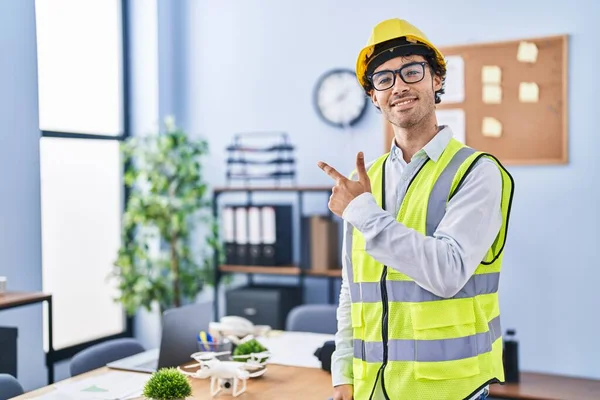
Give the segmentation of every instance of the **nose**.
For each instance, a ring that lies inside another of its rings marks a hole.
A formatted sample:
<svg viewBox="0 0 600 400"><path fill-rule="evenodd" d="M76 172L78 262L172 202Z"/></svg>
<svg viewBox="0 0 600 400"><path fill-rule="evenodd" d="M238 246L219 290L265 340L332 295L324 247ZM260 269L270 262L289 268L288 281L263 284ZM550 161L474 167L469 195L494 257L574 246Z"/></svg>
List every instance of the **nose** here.
<svg viewBox="0 0 600 400"><path fill-rule="evenodd" d="M392 88L392 94L395 95L403 93L409 91L409 85L404 82L401 78L399 74L400 73L396 73L394 85Z"/></svg>

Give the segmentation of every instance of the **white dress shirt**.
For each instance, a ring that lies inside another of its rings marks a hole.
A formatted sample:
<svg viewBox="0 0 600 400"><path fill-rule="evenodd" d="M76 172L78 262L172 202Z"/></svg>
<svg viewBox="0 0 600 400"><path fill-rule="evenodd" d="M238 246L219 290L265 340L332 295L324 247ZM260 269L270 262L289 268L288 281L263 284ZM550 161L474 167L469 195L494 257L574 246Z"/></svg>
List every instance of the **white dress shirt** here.
<svg viewBox="0 0 600 400"><path fill-rule="evenodd" d="M364 235L367 252L378 261L410 277L420 286L438 296L448 298L459 292L473 274L495 239L502 225L501 201L502 195L502 177L498 166L487 158L481 158L472 169L448 204L445 215L432 237L428 237L398 222L396 218L410 180L428 158L436 163L454 134L449 127L443 126L436 136L422 149L416 153L408 164L404 161L401 150L393 142L389 158L385 164L386 188L386 210L380 209L372 193L365 193L357 197L348 205L343 214L343 259L342 283L337 313L338 329L335 339L336 349L332 357L332 382L334 386L352 383L353 334L352 330L348 278L348 264L352 262L351 249L347 246L354 227ZM375 399L384 399L380 389ZM478 399L483 390L471 398Z"/></svg>

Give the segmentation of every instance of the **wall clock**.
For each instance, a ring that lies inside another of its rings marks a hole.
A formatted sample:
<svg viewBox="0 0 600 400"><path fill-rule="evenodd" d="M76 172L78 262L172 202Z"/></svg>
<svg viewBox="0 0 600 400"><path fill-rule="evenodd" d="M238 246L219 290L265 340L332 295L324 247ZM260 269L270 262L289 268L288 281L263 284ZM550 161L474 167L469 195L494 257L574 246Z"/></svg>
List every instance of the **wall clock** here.
<svg viewBox="0 0 600 400"><path fill-rule="evenodd" d="M359 84L353 71L349 69L332 69L321 76L316 83L314 91L314 105L319 116L328 124L338 127L346 127L354 125L363 117L367 107L368 99L363 89Z"/></svg>

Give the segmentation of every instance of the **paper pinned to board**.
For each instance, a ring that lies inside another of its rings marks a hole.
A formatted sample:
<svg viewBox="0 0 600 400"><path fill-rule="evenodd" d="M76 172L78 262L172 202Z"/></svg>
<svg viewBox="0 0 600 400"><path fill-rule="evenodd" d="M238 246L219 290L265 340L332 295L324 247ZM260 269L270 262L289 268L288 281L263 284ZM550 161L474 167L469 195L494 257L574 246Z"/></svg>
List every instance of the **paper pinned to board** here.
<svg viewBox="0 0 600 400"><path fill-rule="evenodd" d="M438 126L448 126L452 131L455 139L459 141L464 144L466 143L465 113L463 109L439 109L435 111L438 123Z"/></svg>
<svg viewBox="0 0 600 400"><path fill-rule="evenodd" d="M502 99L502 89L499 85L489 84L484 84L483 89L482 98L484 103L489 104L500 104Z"/></svg>
<svg viewBox="0 0 600 400"><path fill-rule="evenodd" d="M539 99L539 88L537 83L531 82L521 82L519 86L519 98L520 102L527 103L537 103Z"/></svg>
<svg viewBox="0 0 600 400"><path fill-rule="evenodd" d="M517 57L518 61L528 63L536 63L538 54L538 49L535 43L525 41L521 41L518 48Z"/></svg>
<svg viewBox="0 0 600 400"><path fill-rule="evenodd" d="M462 57L454 55L446 56L446 66L447 68L445 84L445 92L443 96L443 100L444 104L453 103L462 103L465 99L465 82L464 61Z"/></svg>
<svg viewBox="0 0 600 400"><path fill-rule="evenodd" d="M501 137L502 133L502 125L500 121L495 118L491 117L484 117L482 125L482 134L487 137L491 137L496 138Z"/></svg>
<svg viewBox="0 0 600 400"><path fill-rule="evenodd" d="M501 70L499 66L482 66L482 83L487 84L494 84L499 85L501 82Z"/></svg>

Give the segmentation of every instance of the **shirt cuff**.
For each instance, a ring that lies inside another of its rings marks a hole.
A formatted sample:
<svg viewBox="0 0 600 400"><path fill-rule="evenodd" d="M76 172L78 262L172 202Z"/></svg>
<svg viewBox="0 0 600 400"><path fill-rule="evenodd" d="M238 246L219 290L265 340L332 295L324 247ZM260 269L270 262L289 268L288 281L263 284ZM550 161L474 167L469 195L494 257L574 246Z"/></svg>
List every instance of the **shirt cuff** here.
<svg viewBox="0 0 600 400"><path fill-rule="evenodd" d="M353 199L347 206L342 215L343 219L351 224L360 231L362 231L364 226L369 219L374 206L376 210L379 208L373 195L369 192L365 192Z"/></svg>
<svg viewBox="0 0 600 400"><path fill-rule="evenodd" d="M353 379L345 376L333 377L332 375L332 386L334 387L342 385L353 385Z"/></svg>

